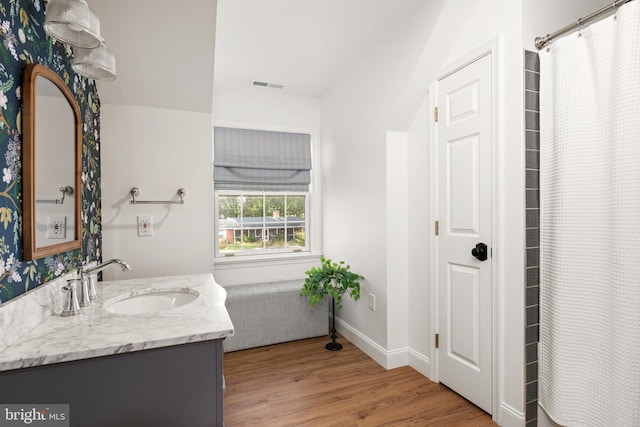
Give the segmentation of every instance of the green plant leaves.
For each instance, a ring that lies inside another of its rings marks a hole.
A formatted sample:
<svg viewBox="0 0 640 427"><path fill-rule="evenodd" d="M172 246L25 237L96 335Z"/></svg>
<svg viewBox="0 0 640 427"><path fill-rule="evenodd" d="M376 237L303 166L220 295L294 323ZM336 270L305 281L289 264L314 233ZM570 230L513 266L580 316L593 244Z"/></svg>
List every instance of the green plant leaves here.
<svg viewBox="0 0 640 427"><path fill-rule="evenodd" d="M305 272L307 276L301 290L300 295L308 298L312 306L323 301L325 295L329 295L333 297L339 310L343 307L342 300L343 296L346 292L355 300L360 299L360 285L359 281L365 278L358 274L350 271L351 266L344 263L346 261L334 262L321 256L321 267L313 267Z"/></svg>

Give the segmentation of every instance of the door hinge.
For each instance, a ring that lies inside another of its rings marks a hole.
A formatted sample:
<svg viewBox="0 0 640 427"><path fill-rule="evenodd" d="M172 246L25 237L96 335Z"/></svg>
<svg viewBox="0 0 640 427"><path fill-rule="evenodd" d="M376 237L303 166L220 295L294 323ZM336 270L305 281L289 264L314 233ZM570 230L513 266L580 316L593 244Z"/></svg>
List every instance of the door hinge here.
<svg viewBox="0 0 640 427"><path fill-rule="evenodd" d="M437 122L438 122L439 118L439 109L436 105L436 107L434 107L434 121Z"/></svg>
<svg viewBox="0 0 640 427"><path fill-rule="evenodd" d="M439 347L439 335L437 332L435 335L435 348L438 349Z"/></svg>
<svg viewBox="0 0 640 427"><path fill-rule="evenodd" d="M435 235L438 236L439 234L439 221L435 221Z"/></svg>

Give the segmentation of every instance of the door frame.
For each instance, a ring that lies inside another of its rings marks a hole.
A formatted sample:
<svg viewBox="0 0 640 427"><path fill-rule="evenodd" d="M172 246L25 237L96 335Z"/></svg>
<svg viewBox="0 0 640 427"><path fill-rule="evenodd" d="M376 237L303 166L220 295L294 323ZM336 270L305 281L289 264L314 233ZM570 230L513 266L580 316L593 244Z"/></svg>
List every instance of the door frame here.
<svg viewBox="0 0 640 427"><path fill-rule="evenodd" d="M498 419L500 405L499 401L500 391L499 350L501 345L499 329L502 324L499 307L499 291L503 286L503 281L499 275L499 268L500 260L498 256L499 251L495 250L499 242L498 237L498 184L497 180L498 172L498 140L502 138L498 127L499 98L498 94L500 89L498 85L499 66L501 59L500 39L496 39L472 51L444 67L436 79L431 84L429 90L429 103L431 113L437 105L439 82L448 76L478 60L491 54L492 76L492 90L491 187L491 207L492 211L491 220L492 259L491 274L491 328L492 344L491 348L492 360L491 364L492 374L492 417L494 421ZM438 248L436 235L433 231L430 235L430 282L429 286L430 328L429 332L430 352L430 377L434 382L439 382L439 372L438 351L435 346L434 338L439 329L438 278ZM439 218L438 205L439 172L438 167L438 127L432 115L430 122L429 164L430 168L430 220L432 225Z"/></svg>

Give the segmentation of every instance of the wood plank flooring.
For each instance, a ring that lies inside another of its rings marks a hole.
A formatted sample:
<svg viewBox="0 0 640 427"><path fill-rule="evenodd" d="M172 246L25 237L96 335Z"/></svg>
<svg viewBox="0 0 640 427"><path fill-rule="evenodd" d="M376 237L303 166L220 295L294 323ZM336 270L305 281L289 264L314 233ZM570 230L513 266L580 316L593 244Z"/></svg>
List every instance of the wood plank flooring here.
<svg viewBox="0 0 640 427"><path fill-rule="evenodd" d="M442 385L432 382L411 368L405 367L387 371L342 337L337 340L344 345L343 351L331 352L325 350L324 345L331 340L326 337L311 339L224 354L224 373L226 381L226 392L224 398L224 418L226 427L263 426L320 426L494 426L490 416Z"/></svg>

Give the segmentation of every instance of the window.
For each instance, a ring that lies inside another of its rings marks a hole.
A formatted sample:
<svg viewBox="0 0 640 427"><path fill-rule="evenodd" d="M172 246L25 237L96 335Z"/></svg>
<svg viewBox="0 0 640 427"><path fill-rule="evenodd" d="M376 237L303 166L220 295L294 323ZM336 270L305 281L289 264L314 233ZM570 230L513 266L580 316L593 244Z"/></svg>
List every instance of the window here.
<svg viewBox="0 0 640 427"><path fill-rule="evenodd" d="M223 256L239 254L275 253L280 252L300 252L308 250L307 237L307 229L308 193L287 193L263 192L259 193L226 191L217 191L218 244L218 254Z"/></svg>
<svg viewBox="0 0 640 427"><path fill-rule="evenodd" d="M306 134L220 127L214 127L214 175L216 232L217 238L216 257L251 255L267 255L309 251L309 220L311 165L310 135Z"/></svg>

